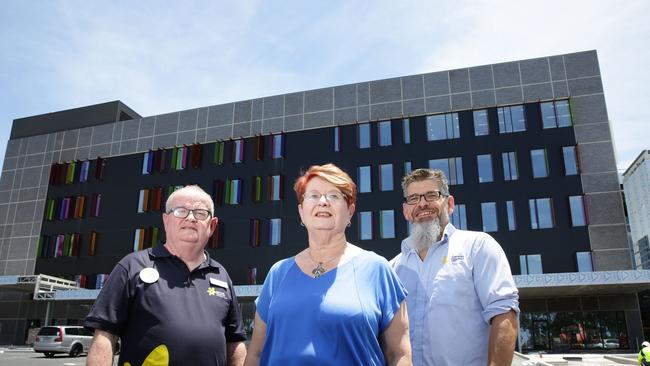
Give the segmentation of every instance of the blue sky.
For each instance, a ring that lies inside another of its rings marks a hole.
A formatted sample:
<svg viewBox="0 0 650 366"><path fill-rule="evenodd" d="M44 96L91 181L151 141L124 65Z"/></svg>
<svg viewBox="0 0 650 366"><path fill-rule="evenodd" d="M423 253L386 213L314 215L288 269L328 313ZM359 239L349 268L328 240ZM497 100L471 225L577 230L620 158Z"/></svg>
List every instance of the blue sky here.
<svg viewBox="0 0 650 366"><path fill-rule="evenodd" d="M296 91L391 77L595 49L598 53L619 171L624 170L642 150L650 148L650 119L644 109L650 105L650 26L646 15L650 13L650 2L642 0L612 1L393 1L133 1L39 1L9 0L1 2L0 27L0 156L4 157L13 119L119 99L144 116Z"/></svg>

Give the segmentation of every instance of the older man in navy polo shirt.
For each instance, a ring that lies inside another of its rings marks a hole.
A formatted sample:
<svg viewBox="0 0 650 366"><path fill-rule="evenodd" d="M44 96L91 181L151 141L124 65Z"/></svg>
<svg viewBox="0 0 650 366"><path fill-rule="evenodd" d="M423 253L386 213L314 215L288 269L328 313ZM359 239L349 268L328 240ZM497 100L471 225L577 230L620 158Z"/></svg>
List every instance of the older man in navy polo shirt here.
<svg viewBox="0 0 650 366"><path fill-rule="evenodd" d="M246 354L244 343L245 337L241 315L231 280L222 265L210 258L204 248L217 225L212 198L198 186L187 186L169 195L163 219L166 235L166 244L127 255L115 267L85 321L85 327L95 328L95 336L87 358L87 366L110 366L113 362L113 348L118 336L122 339L119 366L162 365L242 365Z"/></svg>

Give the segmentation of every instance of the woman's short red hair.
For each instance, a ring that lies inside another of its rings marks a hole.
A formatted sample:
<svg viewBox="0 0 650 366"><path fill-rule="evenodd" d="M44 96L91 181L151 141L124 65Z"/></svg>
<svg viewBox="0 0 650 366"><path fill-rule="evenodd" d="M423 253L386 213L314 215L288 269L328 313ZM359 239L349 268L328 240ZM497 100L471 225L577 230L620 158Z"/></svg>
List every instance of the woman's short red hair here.
<svg viewBox="0 0 650 366"><path fill-rule="evenodd" d="M294 185L294 190L296 194L298 202L302 203L307 184L313 178L318 177L328 182L338 188L344 194L348 206L356 202L357 186L347 173L332 163L330 163L323 165L313 165L301 176L296 181Z"/></svg>

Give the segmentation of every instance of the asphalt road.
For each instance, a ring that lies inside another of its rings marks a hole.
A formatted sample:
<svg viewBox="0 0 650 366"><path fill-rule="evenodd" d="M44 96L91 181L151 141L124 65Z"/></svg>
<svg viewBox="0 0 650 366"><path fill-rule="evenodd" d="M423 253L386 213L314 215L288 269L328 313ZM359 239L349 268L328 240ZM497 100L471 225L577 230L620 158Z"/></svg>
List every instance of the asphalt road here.
<svg viewBox="0 0 650 366"><path fill-rule="evenodd" d="M85 354L79 357L73 357L63 354L59 354L52 358L47 358L41 353L36 353L30 350L0 350L0 365L5 366L82 366L86 364L86 356ZM114 365L117 365L117 356L114 359Z"/></svg>

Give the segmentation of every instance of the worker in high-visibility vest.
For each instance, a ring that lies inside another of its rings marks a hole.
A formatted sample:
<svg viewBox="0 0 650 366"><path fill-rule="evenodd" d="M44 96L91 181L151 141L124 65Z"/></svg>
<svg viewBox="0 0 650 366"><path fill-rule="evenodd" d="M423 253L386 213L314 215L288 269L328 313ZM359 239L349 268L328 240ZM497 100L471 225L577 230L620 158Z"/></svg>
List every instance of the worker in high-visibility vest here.
<svg viewBox="0 0 650 366"><path fill-rule="evenodd" d="M638 365L644 365L642 366L650 365L650 342L646 341L644 341L641 346L642 347L637 357Z"/></svg>

